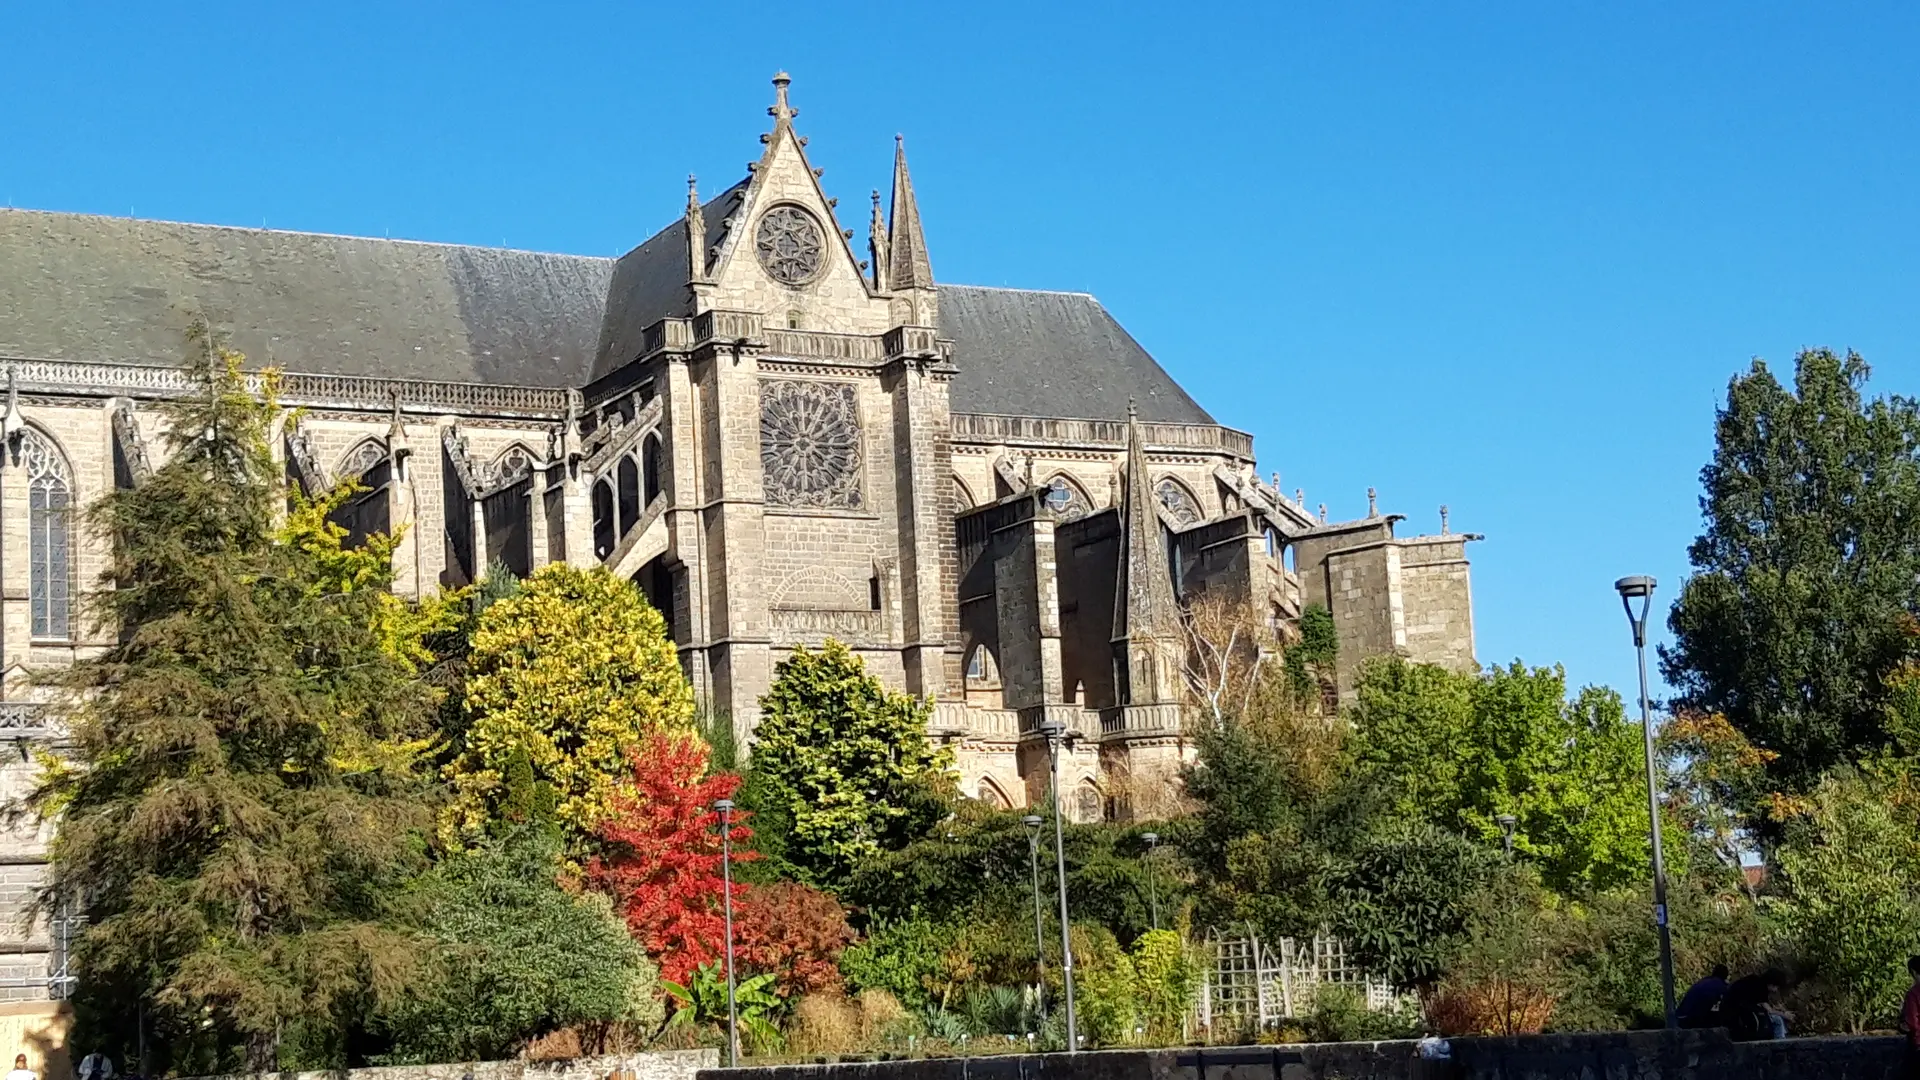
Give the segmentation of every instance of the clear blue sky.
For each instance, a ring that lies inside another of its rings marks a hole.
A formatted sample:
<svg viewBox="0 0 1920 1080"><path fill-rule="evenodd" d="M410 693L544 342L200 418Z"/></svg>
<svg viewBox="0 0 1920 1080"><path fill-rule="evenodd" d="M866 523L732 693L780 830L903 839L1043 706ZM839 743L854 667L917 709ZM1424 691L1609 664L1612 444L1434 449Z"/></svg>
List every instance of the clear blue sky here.
<svg viewBox="0 0 1920 1080"><path fill-rule="evenodd" d="M870 188L884 185L895 131L906 133L937 277L952 282L1090 290L1223 422L1255 433L1263 467L1340 517L1362 514L1369 484L1412 531L1433 531L1443 501L1456 528L1488 535L1473 553L1480 658L1566 664L1574 681L1632 685L1631 649L1611 581L1630 571L1656 574L1668 599L1684 574L1713 410L1728 377L1757 354L1785 368L1799 347L1822 344L1862 351L1881 389L1920 392L1920 8L1910 4L1634 3L1066 4L970 2L940 5L357 4L10 4L0 11L0 196L16 206L603 254L621 253L678 215L688 171L715 193L757 156L773 70L787 68L815 164L858 230Z"/></svg>

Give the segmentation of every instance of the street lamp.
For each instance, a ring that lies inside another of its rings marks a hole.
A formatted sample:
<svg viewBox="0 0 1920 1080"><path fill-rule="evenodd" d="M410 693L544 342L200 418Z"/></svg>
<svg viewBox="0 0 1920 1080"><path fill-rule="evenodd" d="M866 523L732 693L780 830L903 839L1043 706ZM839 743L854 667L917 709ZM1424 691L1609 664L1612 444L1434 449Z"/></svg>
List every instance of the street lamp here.
<svg viewBox="0 0 1920 1080"><path fill-rule="evenodd" d="M1650 829L1654 883L1654 911L1660 944L1665 1025L1669 1030L1677 1027L1673 960L1657 787L1654 739L1651 721L1645 649L1647 619L1656 582L1651 576L1636 575L1619 579L1615 584L1629 620L1637 653L1646 776L1650 813ZM1640 602L1635 612L1635 600Z"/></svg>
<svg viewBox="0 0 1920 1080"><path fill-rule="evenodd" d="M1049 717L1038 724L1038 731L1046 742L1050 768L1050 800L1054 824L1063 976L1065 1019L1068 1053L1077 1052L1078 1046L1075 1006L1075 991L1067 891L1059 776L1059 752L1071 737L1063 720Z"/></svg>
<svg viewBox="0 0 1920 1080"><path fill-rule="evenodd" d="M713 805L721 818L723 850L723 901L725 936L725 963L728 1013L728 1067L736 1067L738 1055L737 1014L735 994L733 917L731 901L730 849L731 817L734 805L730 799L720 799Z"/></svg>
<svg viewBox="0 0 1920 1080"><path fill-rule="evenodd" d="M1160 838L1156 832L1146 832L1140 838L1148 845L1145 859L1150 895L1151 926L1153 930L1158 930L1157 885L1154 873L1152 857Z"/></svg>
<svg viewBox="0 0 1920 1080"><path fill-rule="evenodd" d="M1501 814L1494 819L1502 831L1505 854L1510 860L1513 852L1513 842L1517 820L1513 814Z"/></svg>
<svg viewBox="0 0 1920 1080"><path fill-rule="evenodd" d="M1044 996L1044 938L1038 862L1039 832L1044 820L1040 816L1029 814L1020 819L1027 830L1029 844L1036 941L1036 1012L1043 1020L1045 1015Z"/></svg>

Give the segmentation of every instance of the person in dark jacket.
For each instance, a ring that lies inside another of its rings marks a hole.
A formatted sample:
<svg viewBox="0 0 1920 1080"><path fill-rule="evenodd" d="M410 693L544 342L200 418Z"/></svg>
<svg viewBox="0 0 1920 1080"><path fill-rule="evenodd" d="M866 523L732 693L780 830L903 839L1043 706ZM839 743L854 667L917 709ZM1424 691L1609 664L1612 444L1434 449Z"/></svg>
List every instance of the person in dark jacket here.
<svg viewBox="0 0 1920 1080"><path fill-rule="evenodd" d="M1681 1028L1704 1028L1718 1026L1724 1022L1717 1011L1729 990L1729 970L1725 964L1715 965L1709 976L1698 981L1685 993L1677 1008L1678 1023Z"/></svg>
<svg viewBox="0 0 1920 1080"><path fill-rule="evenodd" d="M1720 1011L1723 1023L1736 1041L1778 1040L1786 1038L1786 1021L1792 1017L1772 1001L1785 988L1786 978L1779 970L1770 969L1761 973L1747 976L1732 983L1721 1003Z"/></svg>

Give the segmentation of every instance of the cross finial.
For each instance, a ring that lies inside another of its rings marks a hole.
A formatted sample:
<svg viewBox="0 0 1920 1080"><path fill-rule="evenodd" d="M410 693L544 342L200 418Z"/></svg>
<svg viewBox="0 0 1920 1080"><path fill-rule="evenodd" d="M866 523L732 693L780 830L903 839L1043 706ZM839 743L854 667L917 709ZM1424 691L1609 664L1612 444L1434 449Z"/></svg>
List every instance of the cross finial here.
<svg viewBox="0 0 1920 1080"><path fill-rule="evenodd" d="M1449 509L1446 504L1442 504L1439 509L1440 511L1440 531L1441 535L1449 535Z"/></svg>
<svg viewBox="0 0 1920 1080"><path fill-rule="evenodd" d="M1378 517L1376 490L1372 487L1367 488L1368 508L1368 517Z"/></svg>
<svg viewBox="0 0 1920 1080"><path fill-rule="evenodd" d="M788 88L792 78L784 71L777 71L772 81L776 91L776 103L768 109L769 115L774 117L777 123L783 123L791 120L798 112L789 105L788 96Z"/></svg>

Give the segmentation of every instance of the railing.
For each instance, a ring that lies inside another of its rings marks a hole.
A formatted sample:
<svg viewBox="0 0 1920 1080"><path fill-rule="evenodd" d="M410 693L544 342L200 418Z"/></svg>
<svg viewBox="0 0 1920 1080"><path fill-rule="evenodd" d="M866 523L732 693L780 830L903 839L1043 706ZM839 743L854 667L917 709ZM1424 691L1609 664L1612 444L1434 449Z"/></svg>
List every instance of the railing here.
<svg viewBox="0 0 1920 1080"><path fill-rule="evenodd" d="M1123 450L1128 439L1126 421L1031 417L990 414L953 413L952 418L953 439L964 442L1061 444L1079 447L1106 447ZM1217 425L1154 423L1142 423L1143 435L1149 449L1188 450L1228 454L1251 461L1253 457L1252 435Z"/></svg>
<svg viewBox="0 0 1920 1080"><path fill-rule="evenodd" d="M0 702L0 740L46 740L64 737L66 733L64 728L42 703L32 702Z"/></svg>

